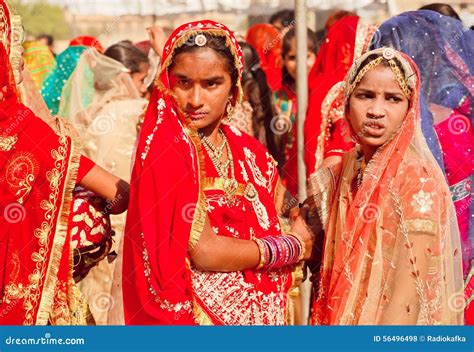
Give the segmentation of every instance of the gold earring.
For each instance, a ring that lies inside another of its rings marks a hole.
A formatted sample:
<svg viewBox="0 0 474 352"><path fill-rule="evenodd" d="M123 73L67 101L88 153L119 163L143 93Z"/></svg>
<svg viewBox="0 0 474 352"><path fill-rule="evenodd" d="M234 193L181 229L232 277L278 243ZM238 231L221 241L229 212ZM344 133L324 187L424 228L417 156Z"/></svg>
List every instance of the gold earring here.
<svg viewBox="0 0 474 352"><path fill-rule="evenodd" d="M234 109L230 101L228 102L226 109L226 121L227 123L231 123L232 119L233 119L233 115Z"/></svg>

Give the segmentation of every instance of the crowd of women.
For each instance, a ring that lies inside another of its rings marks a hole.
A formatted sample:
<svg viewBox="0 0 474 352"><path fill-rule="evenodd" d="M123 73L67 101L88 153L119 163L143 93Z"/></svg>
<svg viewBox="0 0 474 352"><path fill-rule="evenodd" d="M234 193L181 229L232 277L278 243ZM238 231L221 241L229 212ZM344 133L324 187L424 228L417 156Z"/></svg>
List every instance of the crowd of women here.
<svg viewBox="0 0 474 352"><path fill-rule="evenodd" d="M269 22L252 25L245 36L234 33L223 24L208 20L182 24L167 37L161 27L148 28L149 40L135 44L125 39L105 49L96 38L84 36L73 39L66 50L56 56L41 41L26 41L20 17L5 0L0 0L0 323L12 325L156 324L177 325L281 325L309 323L315 325L457 325L474 323L474 207L472 186L474 179L474 32L465 26L450 6L438 4L392 17L375 27L353 13L339 11L330 17L323 31L307 31L308 107L304 129L307 194L298 194L298 167L295 21L291 11L276 13ZM306 303L301 297L302 281L311 281L311 297ZM304 305L310 306L310 317L302 315Z"/></svg>

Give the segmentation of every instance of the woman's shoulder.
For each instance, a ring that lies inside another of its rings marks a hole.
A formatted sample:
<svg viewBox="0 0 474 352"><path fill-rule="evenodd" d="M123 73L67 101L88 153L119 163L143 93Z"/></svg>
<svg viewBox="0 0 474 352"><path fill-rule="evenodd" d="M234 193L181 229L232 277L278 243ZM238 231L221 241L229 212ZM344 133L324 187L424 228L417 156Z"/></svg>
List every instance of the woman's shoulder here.
<svg viewBox="0 0 474 352"><path fill-rule="evenodd" d="M433 157L430 159L425 156L420 154L418 151L411 147L407 149L403 162L400 165L398 172L399 175L403 175L421 178L440 178L444 180L442 172L440 168Z"/></svg>

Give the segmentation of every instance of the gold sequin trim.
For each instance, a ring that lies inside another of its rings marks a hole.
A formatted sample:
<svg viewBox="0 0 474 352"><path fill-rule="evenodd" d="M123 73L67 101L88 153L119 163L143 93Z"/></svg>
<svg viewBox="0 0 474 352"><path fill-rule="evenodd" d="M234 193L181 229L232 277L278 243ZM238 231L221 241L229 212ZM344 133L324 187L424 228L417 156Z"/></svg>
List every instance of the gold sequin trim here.
<svg viewBox="0 0 474 352"><path fill-rule="evenodd" d="M0 151L10 151L16 143L18 139L17 135L12 135L14 136L0 136Z"/></svg>
<svg viewBox="0 0 474 352"><path fill-rule="evenodd" d="M415 232L424 233L432 235L436 235L437 233L437 224L434 222L430 220L426 219L414 219L412 220L406 220L405 219L404 224L408 232Z"/></svg>

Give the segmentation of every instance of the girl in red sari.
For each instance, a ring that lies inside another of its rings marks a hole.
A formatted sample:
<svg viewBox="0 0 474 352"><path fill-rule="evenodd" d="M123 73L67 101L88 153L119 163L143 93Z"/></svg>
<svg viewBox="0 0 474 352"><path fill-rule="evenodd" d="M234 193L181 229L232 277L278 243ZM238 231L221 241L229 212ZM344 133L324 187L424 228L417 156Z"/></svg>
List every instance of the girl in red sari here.
<svg viewBox="0 0 474 352"><path fill-rule="evenodd" d="M118 189L116 185L119 179L107 174L81 155L81 150L72 130L58 120L52 120L46 123L20 102L17 86L21 81L23 64L21 44L23 33L19 16L13 15L5 2L0 0L0 11L3 15L0 25L0 109L0 306L0 324L5 325L85 324L91 322L87 309L72 279L72 260L71 235L68 230L74 186L78 183L113 201ZM112 204L112 212L122 212L127 204L125 193L121 193L122 200Z"/></svg>
<svg viewBox="0 0 474 352"><path fill-rule="evenodd" d="M333 157L337 162L344 152L352 148L354 144L351 138L348 127L343 117L343 105L344 95L342 86L344 77L355 59L367 50L375 28L361 20L359 17L350 15L342 18L332 25L318 54L314 65L309 75L309 94L307 115L304 126L305 144L305 154L306 168L308 177L321 166L325 158Z"/></svg>
<svg viewBox="0 0 474 352"><path fill-rule="evenodd" d="M322 167L311 178L312 190L325 231L324 251L319 283L315 288L311 320L313 324L321 325L439 325L462 324L464 304L460 241L455 212L447 184L439 167L429 149L421 131L419 104L420 82L418 68L409 57L390 48L380 48L367 53L355 61L345 80L345 108L354 138L358 141L357 146L344 155L341 162L328 168Z"/></svg>
<svg viewBox="0 0 474 352"><path fill-rule="evenodd" d="M240 325L259 324L282 325L288 322L292 312L290 290L298 282L294 264L310 255L311 235L300 215L291 224L291 233L284 234L275 205L278 174L274 160L257 140L221 122L231 116L232 109L241 97L242 54L236 39L224 25L210 21L186 23L174 31L164 47L160 74L143 125L131 182L131 200L125 232L123 274L124 311L126 324L191 324Z"/></svg>

